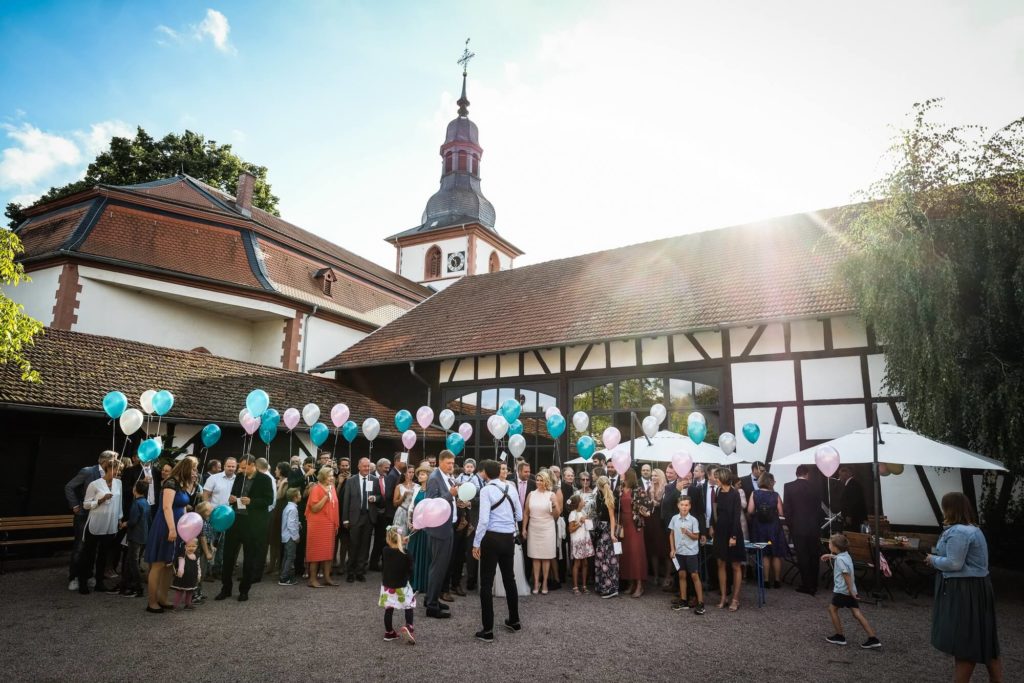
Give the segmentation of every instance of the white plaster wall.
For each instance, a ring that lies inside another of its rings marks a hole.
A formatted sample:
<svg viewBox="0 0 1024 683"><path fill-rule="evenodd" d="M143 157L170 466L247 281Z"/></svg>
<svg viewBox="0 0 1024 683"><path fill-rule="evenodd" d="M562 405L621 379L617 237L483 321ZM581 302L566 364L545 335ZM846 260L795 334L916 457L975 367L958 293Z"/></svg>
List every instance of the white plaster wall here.
<svg viewBox="0 0 1024 683"><path fill-rule="evenodd" d="M805 406L804 410L806 435L807 439L832 439L866 427L865 409L862 403L841 405Z"/></svg>
<svg viewBox="0 0 1024 683"><path fill-rule="evenodd" d="M554 349L546 349L540 350L540 354L549 369L553 373L557 373L562 371L560 350L556 348Z"/></svg>
<svg viewBox="0 0 1024 683"><path fill-rule="evenodd" d="M873 397L876 397L888 395L884 388L883 384L886 370L886 363L884 354L868 355L868 367L870 383L870 389Z"/></svg>
<svg viewBox="0 0 1024 683"><path fill-rule="evenodd" d="M462 359L454 378L455 381L473 380L474 376L474 357L467 357Z"/></svg>
<svg viewBox="0 0 1024 683"><path fill-rule="evenodd" d="M758 355L777 354L785 352L785 337L782 323L768 324L765 330L752 350L752 355ZM743 351L741 347L737 352Z"/></svg>
<svg viewBox="0 0 1024 683"><path fill-rule="evenodd" d="M863 383L859 356L801 360L801 365L804 396L805 400L849 398L863 397Z"/></svg>
<svg viewBox="0 0 1024 683"><path fill-rule="evenodd" d="M862 321L857 316L842 316L831 319L833 347L837 349L848 348L859 348L867 346L867 336L866 329Z"/></svg>
<svg viewBox="0 0 1024 683"><path fill-rule="evenodd" d="M176 424L173 444L167 444L176 447L181 447L203 429L203 425L184 424ZM203 446L199 442L193 450L193 454L199 457L199 453ZM202 466L202 459L200 463Z"/></svg>
<svg viewBox="0 0 1024 683"><path fill-rule="evenodd" d="M790 323L791 339L791 351L795 352L808 351L816 351L825 350L823 324L820 320L798 320Z"/></svg>
<svg viewBox="0 0 1024 683"><path fill-rule="evenodd" d="M605 347L603 343L596 343L592 345L591 351L584 364L582 370L602 369L606 368L606 358Z"/></svg>
<svg viewBox="0 0 1024 683"><path fill-rule="evenodd" d="M496 376L496 356L481 356L478 360L478 379L494 379Z"/></svg>
<svg viewBox="0 0 1024 683"><path fill-rule="evenodd" d="M523 365L524 375L535 375L544 373L543 367L541 366L533 352L526 352L523 357L524 361Z"/></svg>
<svg viewBox="0 0 1024 683"><path fill-rule="evenodd" d="M731 354L735 357L740 355L746 347L752 337L757 330L757 326L746 326L746 327L729 328Z"/></svg>
<svg viewBox="0 0 1024 683"><path fill-rule="evenodd" d="M14 302L23 305L25 314L49 326L53 320L53 308L55 304L59 278L62 268L60 266L29 272L30 282L23 281L17 286L1 286L0 291Z"/></svg>
<svg viewBox="0 0 1024 683"><path fill-rule="evenodd" d="M306 370L311 370L354 344L366 336L367 333L315 317L311 317L302 332L302 338L299 345L299 368L303 368L302 349L304 345L308 357L305 363ZM278 347L278 360L276 364L280 366L280 360L284 329L283 320L279 326L281 333L281 337Z"/></svg>
<svg viewBox="0 0 1024 683"><path fill-rule="evenodd" d="M577 366L579 361L586 349L586 345L579 345L566 347L566 369L569 371L574 371Z"/></svg>
<svg viewBox="0 0 1024 683"><path fill-rule="evenodd" d="M771 407L763 408L741 409L734 410L734 421L737 446L737 452L754 460L765 461L776 409ZM748 442L742 433L742 426L748 422L752 422L758 425L761 431L758 441L754 444ZM746 471L749 475L749 465Z"/></svg>
<svg viewBox="0 0 1024 683"><path fill-rule="evenodd" d="M519 353L511 353L509 354L502 354L500 358L500 377L514 377L519 376Z"/></svg>
<svg viewBox="0 0 1024 683"><path fill-rule="evenodd" d="M722 337L720 332L714 331L697 332L693 335L711 358L722 358Z"/></svg>
<svg viewBox="0 0 1024 683"><path fill-rule="evenodd" d="M641 340L642 358L644 365L652 365L668 363L668 337L657 337L655 338L645 338Z"/></svg>
<svg viewBox="0 0 1024 683"><path fill-rule="evenodd" d="M73 331L109 336L148 343L160 346L189 350L198 347L206 347L212 354L247 361L251 360L253 327L251 322L198 308L167 299L85 278L80 278L83 289L79 296L78 321L73 327Z"/></svg>
<svg viewBox="0 0 1024 683"><path fill-rule="evenodd" d="M442 276L450 274L447 270L447 256L450 252L465 251L468 261L468 237L461 236L454 238L443 239L435 242L412 245L402 248L400 260L400 274L415 281L424 281L425 258L427 251L436 244L442 251Z"/></svg>
<svg viewBox="0 0 1024 683"><path fill-rule="evenodd" d="M283 319L252 322L252 335L251 358L252 362L271 366L282 367L282 362L285 321Z"/></svg>
<svg viewBox="0 0 1024 683"><path fill-rule="evenodd" d="M475 269L475 274L483 274L489 272L489 260L492 252L497 252L501 270L507 270L511 268L513 260L497 249L490 243L482 239L478 236L476 240Z"/></svg>
<svg viewBox="0 0 1024 683"><path fill-rule="evenodd" d="M915 469L911 466L906 466L902 474L880 477L880 488L884 514L888 517L891 523L898 524L938 526L937 522ZM925 467L924 471L937 499L952 491L963 491L959 470ZM872 505L871 492L867 489L868 505Z"/></svg>
<svg viewBox="0 0 1024 683"><path fill-rule="evenodd" d="M636 353L636 346L634 340L626 340L624 341L616 341L610 343L610 363L611 367L627 367L636 366L637 362Z"/></svg>
<svg viewBox="0 0 1024 683"><path fill-rule="evenodd" d="M785 407L783 410L776 445L771 458L775 460L799 451L799 435L797 417L797 409L793 407ZM785 484L795 480L796 465L783 466L771 465L770 470L776 479L775 490L782 494ZM770 422L769 424L767 438L770 438Z"/></svg>
<svg viewBox="0 0 1024 683"><path fill-rule="evenodd" d="M731 364L733 395L733 401L738 404L743 403L795 400L795 385L794 366L792 361L768 361L766 362L747 362Z"/></svg>

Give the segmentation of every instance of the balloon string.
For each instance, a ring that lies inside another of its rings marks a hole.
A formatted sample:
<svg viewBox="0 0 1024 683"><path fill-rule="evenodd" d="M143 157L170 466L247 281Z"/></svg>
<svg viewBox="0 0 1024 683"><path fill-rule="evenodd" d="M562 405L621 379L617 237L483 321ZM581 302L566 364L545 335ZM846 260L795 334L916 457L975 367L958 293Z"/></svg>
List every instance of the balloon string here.
<svg viewBox="0 0 1024 683"><path fill-rule="evenodd" d="M122 448L121 453L121 458L123 459L126 450L129 442L131 441L130 437L126 437L125 442Z"/></svg>
<svg viewBox="0 0 1024 683"><path fill-rule="evenodd" d="M335 437L334 444L332 450L332 459L335 458L337 443L338 445L338 436L340 431L340 427L336 427L335 432Z"/></svg>
<svg viewBox="0 0 1024 683"><path fill-rule="evenodd" d="M116 426L113 419L111 419L110 422L112 429L112 445L111 450L116 450Z"/></svg>

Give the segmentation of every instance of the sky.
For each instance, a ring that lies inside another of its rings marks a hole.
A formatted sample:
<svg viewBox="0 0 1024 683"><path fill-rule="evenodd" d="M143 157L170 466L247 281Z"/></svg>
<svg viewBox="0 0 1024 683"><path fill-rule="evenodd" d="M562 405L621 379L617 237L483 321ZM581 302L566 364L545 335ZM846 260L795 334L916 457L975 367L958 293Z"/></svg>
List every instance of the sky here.
<svg viewBox="0 0 1024 683"><path fill-rule="evenodd" d="M683 2L577 0L497 2L124 2L6 0L0 14L0 204L31 201L52 186L75 180L113 135L132 134L138 125L154 136L190 129L232 146L242 158L266 166L284 218L392 269L395 249L382 238L419 224L426 201L438 186L445 126L456 114L464 40L476 55L469 67L470 116L480 128L483 191L496 207L498 232L525 252L518 265L845 203L886 171L886 148L916 101L945 97L938 120L999 128L1024 114L1024 10L1018 0L805 2Z"/></svg>

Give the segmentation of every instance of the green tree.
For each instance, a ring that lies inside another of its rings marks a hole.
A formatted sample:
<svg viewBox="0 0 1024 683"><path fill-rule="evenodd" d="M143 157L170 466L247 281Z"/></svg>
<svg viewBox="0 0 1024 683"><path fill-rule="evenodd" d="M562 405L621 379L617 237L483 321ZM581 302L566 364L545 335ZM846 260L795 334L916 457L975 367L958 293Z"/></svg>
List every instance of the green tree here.
<svg viewBox="0 0 1024 683"><path fill-rule="evenodd" d="M183 172L234 196L240 172L247 170L256 177L252 204L277 216L278 197L272 194L267 178L268 168L244 161L233 152L231 144L219 144L214 140L208 140L201 134L187 130L181 135L171 133L157 141L139 126L135 138L113 137L106 151L100 153L89 166L83 179L47 191L36 203L44 202L79 192L97 184L125 185L149 182ZM5 214L13 228L24 219L24 207L14 202L7 204Z"/></svg>
<svg viewBox="0 0 1024 683"><path fill-rule="evenodd" d="M894 161L893 169L864 193L865 202L847 210L843 235L852 250L842 272L865 321L875 329L886 350L888 390L906 398L908 425L930 436L1000 459L1017 476L1024 470L1021 446L1024 441L1024 118L993 133L980 126L948 126L931 120L939 100L915 105L911 125L899 133L891 150ZM1001 506L1004 511L1014 476L1005 478Z"/></svg>
<svg viewBox="0 0 1024 683"><path fill-rule="evenodd" d="M0 366L11 362L20 368L22 379L26 381L39 382L38 372L32 369L31 364L24 354L25 347L32 344L34 336L42 330L43 324L25 314L21 305L11 300L0 291ZM21 264L15 262L15 258L23 249L18 237L10 231L0 228L0 284L4 287L17 286L20 281L28 279Z"/></svg>

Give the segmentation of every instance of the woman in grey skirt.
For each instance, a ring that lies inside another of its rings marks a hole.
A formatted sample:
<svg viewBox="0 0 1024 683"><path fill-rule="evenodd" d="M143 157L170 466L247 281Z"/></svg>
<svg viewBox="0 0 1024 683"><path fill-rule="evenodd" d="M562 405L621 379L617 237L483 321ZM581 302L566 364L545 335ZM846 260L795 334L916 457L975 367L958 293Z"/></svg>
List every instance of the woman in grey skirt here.
<svg viewBox="0 0 1024 683"><path fill-rule="evenodd" d="M963 493L954 492L944 495L941 505L946 529L926 561L938 571L934 606L931 638L933 646L955 658L954 681L967 683L977 663L985 664L991 681L1003 681L994 607L994 594L989 574L987 545L984 535L976 525L973 508Z"/></svg>

